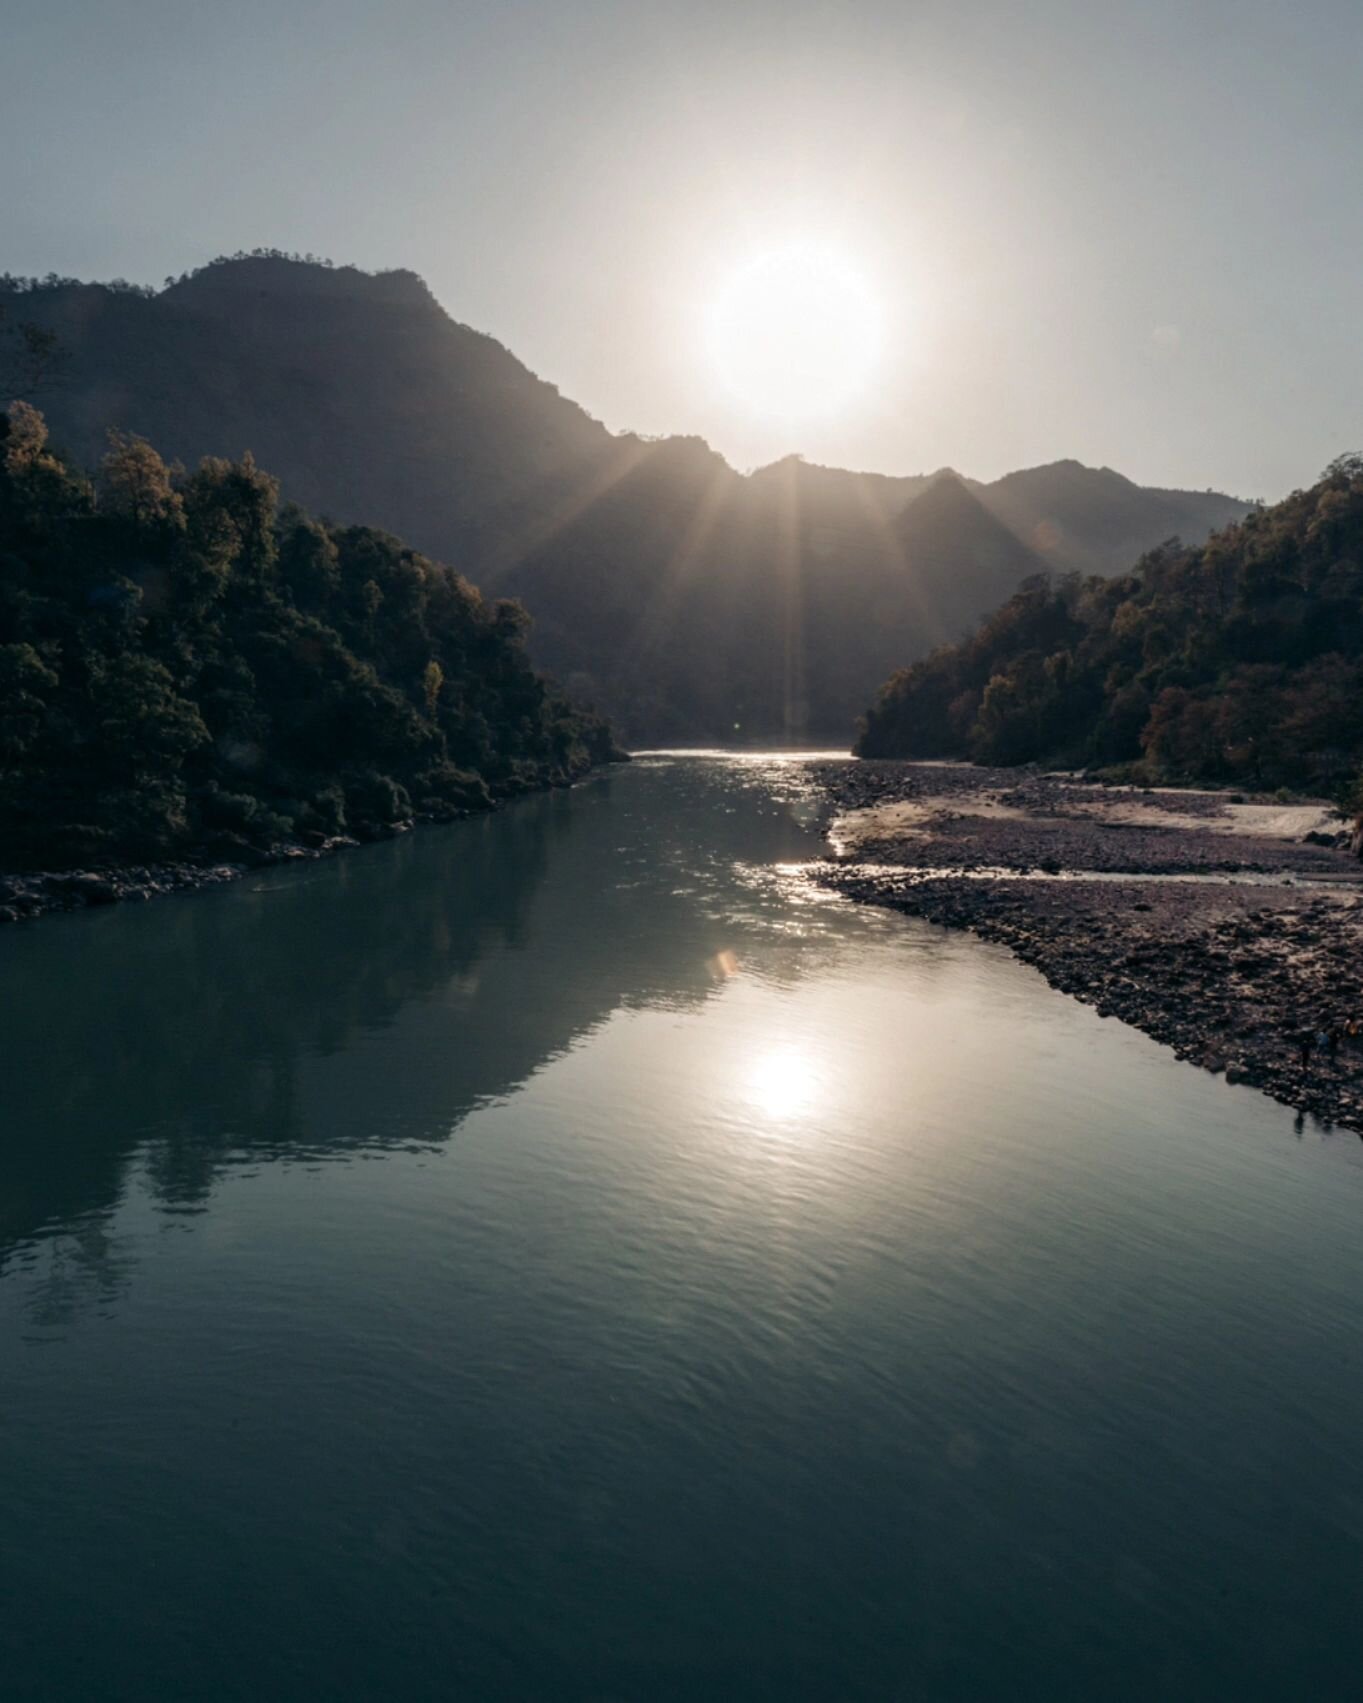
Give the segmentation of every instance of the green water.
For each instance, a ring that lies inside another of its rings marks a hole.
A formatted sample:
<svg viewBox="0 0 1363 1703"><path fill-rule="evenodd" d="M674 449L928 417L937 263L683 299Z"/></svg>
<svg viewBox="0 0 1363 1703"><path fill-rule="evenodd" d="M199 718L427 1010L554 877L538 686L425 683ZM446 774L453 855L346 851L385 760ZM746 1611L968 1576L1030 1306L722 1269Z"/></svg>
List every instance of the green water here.
<svg viewBox="0 0 1363 1703"><path fill-rule="evenodd" d="M804 763L650 758L563 795L205 894L49 920L0 934L4 1064L0 1197L0 1698L11 1699L966 1699L1345 1698L1360 1692L1363 1495L1363 1147L1203 1074L1058 994L997 949L813 893L790 866L819 852Z"/></svg>

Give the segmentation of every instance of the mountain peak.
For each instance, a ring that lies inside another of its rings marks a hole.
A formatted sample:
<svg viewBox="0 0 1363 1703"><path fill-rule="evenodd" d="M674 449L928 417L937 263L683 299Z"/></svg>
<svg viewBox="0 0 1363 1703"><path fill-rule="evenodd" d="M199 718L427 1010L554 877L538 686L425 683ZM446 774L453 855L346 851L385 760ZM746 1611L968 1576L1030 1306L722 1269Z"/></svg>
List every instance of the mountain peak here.
<svg viewBox="0 0 1363 1703"><path fill-rule="evenodd" d="M376 304L437 305L431 290L417 274L404 268L372 273L351 265L335 266L328 262L277 253L256 253L221 257L167 285L163 295L171 301L264 292L277 298L322 297L333 299L361 298Z"/></svg>
<svg viewBox="0 0 1363 1703"><path fill-rule="evenodd" d="M896 529L901 539L917 543L969 538L974 547L987 549L990 554L1017 564L1025 574L1031 554L1024 542L1008 528L954 470L945 469L932 476L924 490L905 505L898 518Z"/></svg>
<svg viewBox="0 0 1363 1703"><path fill-rule="evenodd" d="M941 515L978 511L986 517L989 513L965 479L952 468L945 467L928 476L919 494L912 496L901 512L901 517L916 512L920 519L931 512Z"/></svg>

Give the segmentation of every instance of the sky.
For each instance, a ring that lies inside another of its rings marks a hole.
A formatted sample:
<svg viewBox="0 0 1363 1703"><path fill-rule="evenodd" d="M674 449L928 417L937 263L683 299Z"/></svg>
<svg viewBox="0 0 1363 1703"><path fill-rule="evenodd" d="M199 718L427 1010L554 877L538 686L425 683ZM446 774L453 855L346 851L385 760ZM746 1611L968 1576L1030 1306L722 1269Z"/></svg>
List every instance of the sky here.
<svg viewBox="0 0 1363 1703"><path fill-rule="evenodd" d="M741 468L798 452L815 461L899 474L951 465L978 478L1069 456L1140 480L1273 499L1311 480L1336 453L1363 447L1363 5L1354 0L821 0L387 0L248 0L211 8L169 0L50 0L6 13L0 71L0 270L154 282L236 249L269 246L421 274L453 317L490 333L614 430L701 434ZM713 318L748 268L808 249L848 273L875 323L857 385L829 384L797 419L733 380L734 326L717 353Z"/></svg>

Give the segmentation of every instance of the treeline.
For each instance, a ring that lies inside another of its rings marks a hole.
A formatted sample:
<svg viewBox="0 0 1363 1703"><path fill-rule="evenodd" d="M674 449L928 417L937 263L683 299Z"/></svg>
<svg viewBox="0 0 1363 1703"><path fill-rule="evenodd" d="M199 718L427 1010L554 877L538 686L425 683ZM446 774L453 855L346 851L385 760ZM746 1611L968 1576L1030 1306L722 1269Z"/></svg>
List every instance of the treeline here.
<svg viewBox="0 0 1363 1703"><path fill-rule="evenodd" d="M257 247L218 256L201 266L165 276L164 286L168 288L178 283L182 284L216 267L247 260L278 260L335 270L337 263L327 257L288 251L272 247ZM87 287L81 279L52 272L42 276L16 274L5 271L0 274L0 295L20 295L57 290ZM160 293L156 287L118 277L100 283L98 287L114 294L134 295L146 299L153 299Z"/></svg>
<svg viewBox="0 0 1363 1703"><path fill-rule="evenodd" d="M51 272L41 277L20 275L5 272L0 274L0 295L24 295L64 289L85 287L80 279ZM131 295L144 299L153 299L158 292L152 287L119 277L103 282L99 287L114 294Z"/></svg>
<svg viewBox="0 0 1363 1703"><path fill-rule="evenodd" d="M1363 455L1337 459L1313 487L1251 514L1195 549L1166 543L1118 579L1033 577L967 640L939 650L889 680L865 718L857 752L866 757L963 757L1001 765L1032 761L1103 766L1131 765L1152 778L1234 782L1257 788L1294 787L1345 793L1363 766Z"/></svg>
<svg viewBox="0 0 1363 1703"><path fill-rule="evenodd" d="M168 467L142 439L115 435L94 480L67 466L49 450L43 417L22 402L0 416L0 857L10 868L83 864L162 856L200 848L222 856L296 836L315 841L341 832L372 834L410 817L445 819L535 786L565 782L617 754L605 723L572 705L529 666L522 643L527 617L515 602L487 602L460 575L367 526L331 527L280 501L277 484L251 461L204 460L192 474Z"/></svg>

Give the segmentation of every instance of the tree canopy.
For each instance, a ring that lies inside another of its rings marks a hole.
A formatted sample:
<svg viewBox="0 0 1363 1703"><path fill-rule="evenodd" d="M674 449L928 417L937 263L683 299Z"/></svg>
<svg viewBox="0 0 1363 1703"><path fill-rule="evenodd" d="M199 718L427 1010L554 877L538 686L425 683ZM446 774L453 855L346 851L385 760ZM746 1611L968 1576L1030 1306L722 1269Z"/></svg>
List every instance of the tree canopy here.
<svg viewBox="0 0 1363 1703"><path fill-rule="evenodd" d="M1134 766L1149 777L1347 791L1363 762L1363 455L1336 459L1313 487L1251 514L1193 549L1172 541L1143 557L1130 573L1113 579L1033 576L970 636L893 675L867 714L857 749L862 756L959 757L1004 764L1035 761Z"/></svg>
<svg viewBox="0 0 1363 1703"><path fill-rule="evenodd" d="M192 472L168 466L143 439L116 433L93 480L52 454L41 414L19 402L0 416L0 852L9 867L98 862L380 829L410 817L446 818L537 785L565 782L616 753L608 728L532 670L523 648L526 614L516 603L487 601L459 574L367 526L332 527L279 500L277 483L252 462L206 459Z"/></svg>

